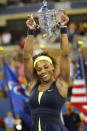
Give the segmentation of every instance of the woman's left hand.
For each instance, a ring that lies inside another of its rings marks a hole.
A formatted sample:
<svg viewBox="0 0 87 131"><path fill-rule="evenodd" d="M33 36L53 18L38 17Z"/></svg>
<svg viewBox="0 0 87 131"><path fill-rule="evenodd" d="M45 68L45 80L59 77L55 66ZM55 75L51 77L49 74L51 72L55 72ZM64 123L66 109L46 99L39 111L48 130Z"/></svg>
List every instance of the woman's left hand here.
<svg viewBox="0 0 87 131"><path fill-rule="evenodd" d="M63 8L61 11L61 15L60 13L61 17L60 26L64 26L69 22L69 18Z"/></svg>

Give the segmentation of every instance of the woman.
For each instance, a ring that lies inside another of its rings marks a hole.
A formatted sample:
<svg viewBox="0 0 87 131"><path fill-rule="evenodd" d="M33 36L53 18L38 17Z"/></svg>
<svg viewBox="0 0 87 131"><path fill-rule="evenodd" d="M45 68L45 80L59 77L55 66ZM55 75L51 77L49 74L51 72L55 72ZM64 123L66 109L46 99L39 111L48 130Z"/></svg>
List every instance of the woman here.
<svg viewBox="0 0 87 131"><path fill-rule="evenodd" d="M69 20L68 16L66 15L65 11L63 11L61 19L61 25L60 29L61 35L61 52L60 71L60 75L55 80L54 74L58 69L58 61L54 62L52 58L47 54L43 53L38 55L39 56L32 57L33 51L33 40L34 36L33 36L35 29L35 22L32 16L29 16L27 22L26 21L27 26L29 29L25 44L24 49L24 68L25 76L28 82L31 89L30 100L30 104L32 117L33 121L32 123L33 125L32 130L35 131L65 131L67 130L63 125L60 118L60 114L61 108L65 101L65 99L67 96L68 87L69 75L69 58L68 60L69 49L67 33L67 27L65 26Z"/></svg>

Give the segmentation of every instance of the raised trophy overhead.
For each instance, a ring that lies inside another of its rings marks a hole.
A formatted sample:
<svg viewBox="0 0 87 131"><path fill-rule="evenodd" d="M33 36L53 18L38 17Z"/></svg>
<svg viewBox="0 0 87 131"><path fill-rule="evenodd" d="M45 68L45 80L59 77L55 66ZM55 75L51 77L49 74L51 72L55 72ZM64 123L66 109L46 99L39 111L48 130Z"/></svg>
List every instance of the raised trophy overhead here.
<svg viewBox="0 0 87 131"><path fill-rule="evenodd" d="M39 10L38 12L33 14L33 16L38 17L39 23L40 24L36 26L39 28L39 26L42 30L46 32L43 36L44 37L48 37L56 35L55 30L55 26L56 28L57 24L58 26L61 20L61 13L59 13L63 10L59 9L60 10L53 9L49 10L47 6L47 1L45 0L43 0L43 5Z"/></svg>

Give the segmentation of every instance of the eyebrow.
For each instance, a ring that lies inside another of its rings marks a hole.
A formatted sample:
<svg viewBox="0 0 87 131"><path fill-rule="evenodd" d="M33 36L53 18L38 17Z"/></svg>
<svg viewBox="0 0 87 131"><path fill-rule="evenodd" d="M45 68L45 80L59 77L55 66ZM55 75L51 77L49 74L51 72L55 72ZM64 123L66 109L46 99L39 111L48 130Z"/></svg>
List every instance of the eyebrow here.
<svg viewBox="0 0 87 131"><path fill-rule="evenodd" d="M47 62L46 64L42 65L44 66L49 65ZM36 67L39 68L41 68L41 66Z"/></svg>

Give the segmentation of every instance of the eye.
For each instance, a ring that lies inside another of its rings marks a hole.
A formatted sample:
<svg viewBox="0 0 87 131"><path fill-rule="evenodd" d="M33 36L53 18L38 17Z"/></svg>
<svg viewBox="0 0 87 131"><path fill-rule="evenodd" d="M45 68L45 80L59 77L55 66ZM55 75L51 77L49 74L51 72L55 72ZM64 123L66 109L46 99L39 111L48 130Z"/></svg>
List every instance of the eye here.
<svg viewBox="0 0 87 131"><path fill-rule="evenodd" d="M41 70L41 68L38 68L37 71L40 72Z"/></svg>
<svg viewBox="0 0 87 131"><path fill-rule="evenodd" d="M49 69L47 68L50 66L46 65L44 67L45 69Z"/></svg>

